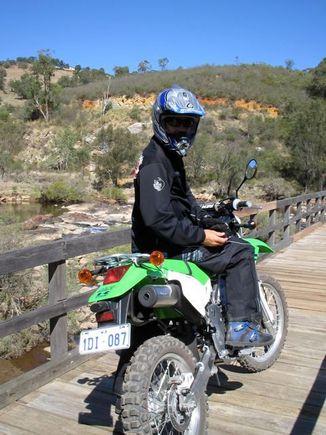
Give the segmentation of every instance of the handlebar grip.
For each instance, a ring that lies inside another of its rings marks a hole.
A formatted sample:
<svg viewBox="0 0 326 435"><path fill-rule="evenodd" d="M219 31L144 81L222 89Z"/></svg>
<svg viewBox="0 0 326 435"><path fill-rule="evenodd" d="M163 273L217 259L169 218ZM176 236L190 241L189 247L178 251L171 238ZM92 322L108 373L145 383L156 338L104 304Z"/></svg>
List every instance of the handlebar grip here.
<svg viewBox="0 0 326 435"><path fill-rule="evenodd" d="M249 201L242 201L238 199L235 199L232 204L234 209L235 210L239 210L237 209L248 207L248 208L252 207L252 203Z"/></svg>

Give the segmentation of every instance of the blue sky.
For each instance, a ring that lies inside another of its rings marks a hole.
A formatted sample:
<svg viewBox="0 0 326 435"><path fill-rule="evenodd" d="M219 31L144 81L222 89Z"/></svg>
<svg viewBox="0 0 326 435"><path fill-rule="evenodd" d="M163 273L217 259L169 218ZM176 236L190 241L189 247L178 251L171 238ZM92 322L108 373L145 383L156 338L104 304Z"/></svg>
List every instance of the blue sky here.
<svg viewBox="0 0 326 435"><path fill-rule="evenodd" d="M110 74L114 66L128 66L131 71L135 71L142 60L148 60L154 69L159 69L158 59L165 57L169 58L168 69L185 68L207 64L218 65L241 63L265 63L284 67L286 58L293 60L295 70L315 67L326 55L326 0L186 0L88 0L11 0L2 3L0 10L0 60L13 59L19 56L36 56L40 49L49 49L52 55L74 66L79 63L82 67L103 68Z"/></svg>

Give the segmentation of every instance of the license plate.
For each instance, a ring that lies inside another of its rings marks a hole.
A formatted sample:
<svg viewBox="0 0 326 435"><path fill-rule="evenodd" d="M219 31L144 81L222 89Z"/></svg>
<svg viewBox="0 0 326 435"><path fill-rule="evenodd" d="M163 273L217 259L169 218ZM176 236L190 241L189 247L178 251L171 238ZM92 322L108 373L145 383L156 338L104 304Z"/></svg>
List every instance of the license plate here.
<svg viewBox="0 0 326 435"><path fill-rule="evenodd" d="M80 335L79 350L79 354L86 354L106 351L113 350L126 349L130 347L130 323L118 325L82 331Z"/></svg>

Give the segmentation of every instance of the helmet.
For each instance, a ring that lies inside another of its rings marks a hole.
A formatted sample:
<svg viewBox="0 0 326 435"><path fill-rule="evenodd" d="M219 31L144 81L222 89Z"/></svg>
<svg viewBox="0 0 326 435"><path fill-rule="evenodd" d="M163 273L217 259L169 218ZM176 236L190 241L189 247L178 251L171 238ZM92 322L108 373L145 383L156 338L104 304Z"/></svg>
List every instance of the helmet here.
<svg viewBox="0 0 326 435"><path fill-rule="evenodd" d="M153 106L152 117L154 133L157 138L169 149L175 150L180 156L185 156L192 145L196 134L200 118L205 115L205 110L199 103L197 99L191 92L176 85L172 87L165 89L159 93Z"/></svg>

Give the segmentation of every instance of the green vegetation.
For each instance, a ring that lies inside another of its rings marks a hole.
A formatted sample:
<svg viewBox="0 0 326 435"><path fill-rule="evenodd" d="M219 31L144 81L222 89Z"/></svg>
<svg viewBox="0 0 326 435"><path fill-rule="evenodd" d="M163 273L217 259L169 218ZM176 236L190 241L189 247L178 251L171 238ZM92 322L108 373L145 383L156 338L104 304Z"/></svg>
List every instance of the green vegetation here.
<svg viewBox="0 0 326 435"><path fill-rule="evenodd" d="M9 89L5 77L11 64L23 69L20 79L9 82L12 89L26 104L22 106L0 105L0 176L4 176L32 169L64 175L66 184L60 197L58 187L38 186L43 201L80 201L83 195L70 191L72 174L80 174L87 184L100 191L109 199L121 197L121 190L113 190L131 176L138 155L151 136L150 121L150 110L137 104L126 107L114 105L114 96L132 97L152 95L174 83L188 88L201 97L210 99L212 104L206 106L208 116L201 122L195 146L185 161L191 183L222 195L231 192L237 182L245 160L255 156L259 161L258 181L264 197L270 199L307 190L320 189L325 172L325 108L326 58L310 71L295 71L293 59L287 59L285 67L274 67L264 64L247 64L218 66L206 65L190 69L166 70L169 61L166 57L158 58L159 71L153 71L148 59L138 63L138 72L130 72L128 66L116 66L108 84L108 76L103 69L83 68L79 65L54 82L54 74L58 68L68 68L67 64L50 56L48 51L42 51L38 56L0 62L0 87ZM35 126L41 138L36 145L38 158L30 162L23 151ZM237 100L263 105L266 110L249 111L233 103ZM134 122L143 123L140 132L131 134L127 128ZM85 100L96 100L96 106L84 109ZM267 112L268 107L276 108L279 116L271 117ZM213 100L223 98L223 103Z"/></svg>
<svg viewBox="0 0 326 435"><path fill-rule="evenodd" d="M23 136L26 128L24 124L18 120L10 119L8 114L5 110L0 108L0 177L4 177L5 174L19 167L19 161L15 159L17 155L24 145L23 140Z"/></svg>
<svg viewBox="0 0 326 435"><path fill-rule="evenodd" d="M27 270L17 273L12 273L5 275L0 275L0 321L7 320L28 310L46 303L46 292L43 287L41 282L31 270ZM14 358L19 356L25 351L29 350L36 345L44 340L44 333L47 326L43 323L34 327L25 329L18 333L11 335L0 340L0 358ZM3 252L19 246L20 242L15 235L7 236L4 238L0 237L0 250Z"/></svg>
<svg viewBox="0 0 326 435"><path fill-rule="evenodd" d="M95 141L95 145L100 153L95 159L96 163L96 171L98 179L97 186L101 190L109 180L114 186L118 186L119 178L130 175L132 165L136 162L138 151L138 139L126 130L121 128L114 128L109 126L100 130Z"/></svg>
<svg viewBox="0 0 326 435"><path fill-rule="evenodd" d="M324 58L320 63L312 72L312 78L311 82L308 87L308 90L311 96L317 97L326 98L326 58Z"/></svg>
<svg viewBox="0 0 326 435"><path fill-rule="evenodd" d="M325 175L326 165L326 101L321 99L313 99L309 104L298 108L292 113L288 115L288 132L285 138L287 147L290 152L290 158L284 175L295 179L307 190L313 186L320 186Z"/></svg>
<svg viewBox="0 0 326 435"><path fill-rule="evenodd" d="M115 75L115 77L119 77L123 76L128 75L130 71L128 66L116 66L113 68Z"/></svg>
<svg viewBox="0 0 326 435"><path fill-rule="evenodd" d="M101 193L106 199L116 201L119 203L126 203L127 201L127 197L121 188L117 187L107 187L103 189L102 189Z"/></svg>
<svg viewBox="0 0 326 435"><path fill-rule="evenodd" d="M7 73L6 75L6 71L4 67L0 66L0 90L4 91L5 80Z"/></svg>
<svg viewBox="0 0 326 435"><path fill-rule="evenodd" d="M86 199L86 197L83 191L82 186L78 183L73 184L65 181L64 179L59 179L45 188L41 190L40 201L42 203L49 204L53 203L60 204L76 203L81 202Z"/></svg>
<svg viewBox="0 0 326 435"><path fill-rule="evenodd" d="M54 59L46 52L40 52L37 60L32 65L32 73L25 73L20 80L11 81L10 85L12 90L19 96L28 101L29 106L33 108L30 114L30 118L37 118L38 116L42 116L46 122L49 120L50 110L55 107L56 99L56 91L55 86L50 82L54 74L55 66Z"/></svg>
<svg viewBox="0 0 326 435"><path fill-rule="evenodd" d="M84 68L81 68L80 65L77 65L74 70L73 77L63 77L59 79L58 84L63 87L72 87L82 85L103 79L108 77L103 68L99 69L92 69L88 67Z"/></svg>
<svg viewBox="0 0 326 435"><path fill-rule="evenodd" d="M59 130L54 139L52 148L46 162L48 167L59 171L63 171L84 169L88 164L90 160L90 155L88 147L80 145L76 148L76 144L82 140L78 132L71 127L67 127Z"/></svg>

